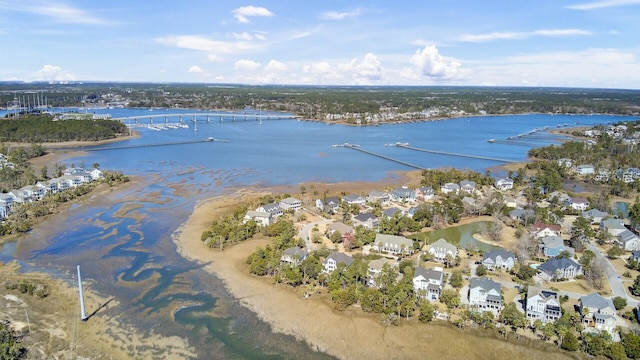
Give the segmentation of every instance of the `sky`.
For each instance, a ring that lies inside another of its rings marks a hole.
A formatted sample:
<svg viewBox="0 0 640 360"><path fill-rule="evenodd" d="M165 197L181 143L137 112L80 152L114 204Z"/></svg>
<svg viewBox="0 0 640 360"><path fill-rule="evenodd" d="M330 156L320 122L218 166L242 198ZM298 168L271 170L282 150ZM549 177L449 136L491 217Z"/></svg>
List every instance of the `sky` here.
<svg viewBox="0 0 640 360"><path fill-rule="evenodd" d="M248 1L226 0L152 1L0 0L0 81L87 81L331 85L414 85L572 87L640 89L640 0L538 0L534 1L490 0L353 1L345 0L299 1L286 0Z"/></svg>

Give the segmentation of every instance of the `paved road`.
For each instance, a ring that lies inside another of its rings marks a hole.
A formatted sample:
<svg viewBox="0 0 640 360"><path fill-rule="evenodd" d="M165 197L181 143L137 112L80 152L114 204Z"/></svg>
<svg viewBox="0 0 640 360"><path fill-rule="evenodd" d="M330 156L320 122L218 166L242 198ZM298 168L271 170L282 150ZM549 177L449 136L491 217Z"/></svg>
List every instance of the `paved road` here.
<svg viewBox="0 0 640 360"><path fill-rule="evenodd" d="M303 239L305 243L305 247L310 251L314 250L315 248L314 244L311 243L310 236L309 236L312 228L316 225L324 224L328 224L333 222L334 221L329 219L325 219L320 221L314 222L304 225L301 229L299 233L299 236Z"/></svg>
<svg viewBox="0 0 640 360"><path fill-rule="evenodd" d="M605 264L605 271L607 276L613 293L613 297L621 297L626 299L628 306L637 306L640 302L629 295L626 291L621 279L619 275L616 271L613 265L608 258L604 256L596 246L590 243L586 243L587 248L595 253L597 259L601 261Z"/></svg>

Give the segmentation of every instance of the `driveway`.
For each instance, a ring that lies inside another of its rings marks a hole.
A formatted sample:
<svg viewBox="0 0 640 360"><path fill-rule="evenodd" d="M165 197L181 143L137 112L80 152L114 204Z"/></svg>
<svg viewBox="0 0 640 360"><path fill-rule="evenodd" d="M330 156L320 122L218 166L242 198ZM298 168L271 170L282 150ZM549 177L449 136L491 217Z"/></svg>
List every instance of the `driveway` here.
<svg viewBox="0 0 640 360"><path fill-rule="evenodd" d="M590 250L593 251L596 256L596 259L601 260L605 266L605 272L607 276L613 293L612 297L621 297L627 300L628 306L636 307L640 302L629 295L626 291L619 274L616 271L613 265L608 258L604 256L596 246L590 243L586 243L586 247Z"/></svg>
<svg viewBox="0 0 640 360"><path fill-rule="evenodd" d="M305 247L310 251L314 250L315 249L315 245L311 243L310 237L310 233L313 227L316 225L324 224L328 224L333 222L333 220L329 219L325 219L320 221L314 222L307 224L304 225L299 232L299 236L302 238L305 243Z"/></svg>

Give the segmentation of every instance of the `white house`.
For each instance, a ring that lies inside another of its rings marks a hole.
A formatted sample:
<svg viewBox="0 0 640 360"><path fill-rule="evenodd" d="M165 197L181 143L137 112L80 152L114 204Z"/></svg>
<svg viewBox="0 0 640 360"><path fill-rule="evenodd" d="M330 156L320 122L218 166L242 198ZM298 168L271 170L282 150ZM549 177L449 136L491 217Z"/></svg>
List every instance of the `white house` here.
<svg viewBox="0 0 640 360"><path fill-rule="evenodd" d="M603 297L597 293L592 293L592 294L581 297L579 301L579 308L582 319L582 323L587 327L593 327L599 330L608 332L612 335L615 330L616 324L616 310L611 299Z"/></svg>
<svg viewBox="0 0 640 360"><path fill-rule="evenodd" d="M472 278L469 287L469 305L474 308L480 311L489 311L497 315L499 314L503 307L503 303L501 295L501 284L487 278Z"/></svg>
<svg viewBox="0 0 640 360"><path fill-rule="evenodd" d="M353 263L354 259L350 256L346 254L338 252L332 252L323 263L323 272L327 273L331 273L336 270L339 263L344 263L347 267Z"/></svg>
<svg viewBox="0 0 640 360"><path fill-rule="evenodd" d="M580 211L584 211L588 209L590 204L588 200L589 199L578 197L572 197L565 200L565 205L566 205L576 210Z"/></svg>
<svg viewBox="0 0 640 360"><path fill-rule="evenodd" d="M494 186L495 188L499 190L504 191L512 189L514 185L514 181L511 179L506 177L504 178L500 178L495 181Z"/></svg>
<svg viewBox="0 0 640 360"><path fill-rule="evenodd" d="M282 199L279 203L280 208L284 210L289 210L296 211L301 209L302 207L302 203L300 200L293 197L287 197L289 198Z"/></svg>
<svg viewBox="0 0 640 360"><path fill-rule="evenodd" d="M443 262L447 259L448 254L453 260L457 255L457 247L447 242L445 239L441 238L432 244L427 252L430 254L437 260Z"/></svg>
<svg viewBox="0 0 640 360"><path fill-rule="evenodd" d="M382 234L378 233L372 246L372 249L376 251L383 251L390 252L396 254L410 254L413 250L413 241L405 237L392 235Z"/></svg>
<svg viewBox="0 0 640 360"><path fill-rule="evenodd" d="M266 204L259 207L255 210L257 211L270 213L274 221L277 217L283 215L283 211L279 204L277 203L269 203L271 204Z"/></svg>
<svg viewBox="0 0 640 360"><path fill-rule="evenodd" d="M366 201L365 198L359 195L355 194L349 194L351 195L347 195L342 198L342 201L345 202L350 205L357 205L361 206L365 205Z"/></svg>
<svg viewBox="0 0 640 360"><path fill-rule="evenodd" d="M415 290L423 292L426 299L430 301L435 301L439 299L442 290L443 282L443 269L438 267L431 269L426 269L421 267L417 267L414 272L413 285Z"/></svg>
<svg viewBox="0 0 640 360"><path fill-rule="evenodd" d="M307 251L297 246L291 247L283 251L281 258L281 262L288 263L294 265L298 264L305 259L308 254Z"/></svg>
<svg viewBox="0 0 640 360"><path fill-rule="evenodd" d="M442 185L440 189L442 193L447 194L452 193L456 194L460 191L460 187L458 184L454 183L444 183L446 184Z"/></svg>
<svg viewBox="0 0 640 360"><path fill-rule="evenodd" d="M273 221L273 218L271 213L263 211L247 211L243 219L245 223L250 220L254 220L258 226L266 226L270 225Z"/></svg>
<svg viewBox="0 0 640 360"><path fill-rule="evenodd" d="M618 234L617 234L615 242L616 242L618 246L626 251L636 251L640 250L640 238L635 234L629 230L626 229Z"/></svg>
<svg viewBox="0 0 640 360"><path fill-rule="evenodd" d="M593 165L585 164L581 165L578 165L576 168L576 173L580 175L588 175L593 174L595 173L595 169Z"/></svg>
<svg viewBox="0 0 640 360"><path fill-rule="evenodd" d="M536 320L540 319L543 323L554 322L561 317L561 310L559 298L557 292L540 288L535 286L530 286L528 292L526 302L526 318L532 323Z"/></svg>
<svg viewBox="0 0 640 360"><path fill-rule="evenodd" d="M513 252L500 248L496 249L493 249L483 254L483 258L482 263L486 268L491 270L496 269L500 269L508 271L512 269L516 261L516 257Z"/></svg>

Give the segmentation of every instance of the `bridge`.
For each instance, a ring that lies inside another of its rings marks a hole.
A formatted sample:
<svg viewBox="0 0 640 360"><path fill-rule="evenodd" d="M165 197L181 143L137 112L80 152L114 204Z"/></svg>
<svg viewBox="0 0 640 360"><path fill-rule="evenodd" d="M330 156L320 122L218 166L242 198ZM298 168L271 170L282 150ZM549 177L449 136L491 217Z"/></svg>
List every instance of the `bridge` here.
<svg viewBox="0 0 640 360"><path fill-rule="evenodd" d="M440 155L452 156L459 157L476 159L493 161L500 162L510 163L514 163L517 161L512 160L490 157L486 156L465 154L456 153L434 150L432 150L414 147L404 144L398 144L395 146L411 150L423 152Z"/></svg>
<svg viewBox="0 0 640 360"><path fill-rule="evenodd" d="M240 121L257 121L261 123L264 120L283 120L298 119L299 117L292 115L257 114L242 114L211 112L200 112L196 113L162 114L156 114L140 115L125 117L113 118L113 120L118 120L131 126L131 122L138 125L138 120L143 121L148 118L150 126L153 123L154 119L160 120L166 124L169 123L169 118L176 119L178 123L183 123L185 119L189 119L194 123L201 121L209 123L212 121L217 121L221 123L225 121L229 121L233 122Z"/></svg>
<svg viewBox="0 0 640 360"><path fill-rule="evenodd" d="M400 164L416 169L423 170L428 170L428 169L417 165L400 160L384 155L380 154L360 148L360 146L355 144L344 144L342 145L334 145L334 147L342 147L355 150L374 156L387 160Z"/></svg>

